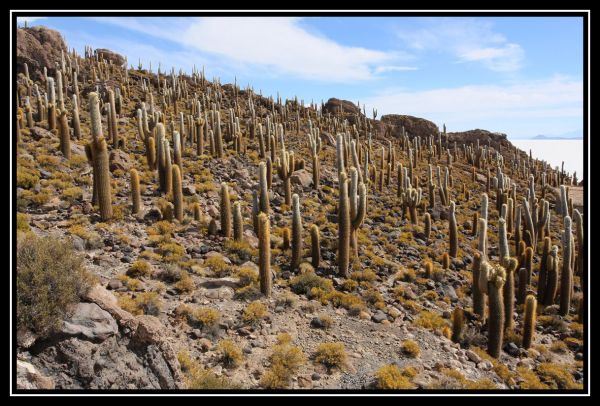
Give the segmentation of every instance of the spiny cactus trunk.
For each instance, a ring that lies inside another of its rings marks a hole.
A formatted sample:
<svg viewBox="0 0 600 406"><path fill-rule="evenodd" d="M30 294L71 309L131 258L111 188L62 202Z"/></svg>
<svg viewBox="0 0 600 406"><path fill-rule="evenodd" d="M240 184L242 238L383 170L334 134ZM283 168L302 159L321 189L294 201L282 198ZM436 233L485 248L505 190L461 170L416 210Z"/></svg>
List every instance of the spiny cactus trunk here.
<svg viewBox="0 0 600 406"><path fill-rule="evenodd" d="M473 312L479 316L483 321L485 316L485 295L481 290L479 286L480 271L482 259L480 253L475 253L473 263L472 274L473 278L472 283L473 308Z"/></svg>
<svg viewBox="0 0 600 406"><path fill-rule="evenodd" d="M502 290L505 278L505 272L500 266L494 269L495 273L490 278L488 285L489 307L489 318L488 341L488 352L492 357L497 358L500 356L503 338L504 320L505 317Z"/></svg>
<svg viewBox="0 0 600 406"><path fill-rule="evenodd" d="M270 225L268 216L264 213L260 213L258 217L259 230L258 234L259 240L258 249L259 247L259 267L260 289L263 294L268 297L271 295L272 283L271 271L270 264L271 260L270 243Z"/></svg>
<svg viewBox="0 0 600 406"><path fill-rule="evenodd" d="M221 226L221 235L226 238L231 238L232 234L232 217L228 187L226 183L221 183L220 198L220 204Z"/></svg>
<svg viewBox="0 0 600 406"><path fill-rule="evenodd" d="M572 224L570 216L566 216L564 219L564 229L562 239L562 246L563 256L560 286L560 305L559 314L566 317L569 313L571 301L573 279L571 263L572 257L573 236L572 235Z"/></svg>
<svg viewBox="0 0 600 406"><path fill-rule="evenodd" d="M523 334L522 345L524 349L529 349L531 346L535 329L536 315L537 301L534 295L528 295L525 302L525 312L523 328Z"/></svg>
<svg viewBox="0 0 600 406"><path fill-rule="evenodd" d="M139 177L138 173L136 169L130 169L130 184L131 190L132 210L132 214L137 214L140 210L140 201L141 203L140 194L140 190Z"/></svg>
<svg viewBox="0 0 600 406"><path fill-rule="evenodd" d="M311 237L311 258L312 266L316 269L319 267L320 263L321 252L320 245L320 235L318 226L315 224L313 224L310 229Z"/></svg>
<svg viewBox="0 0 600 406"><path fill-rule="evenodd" d="M340 172L339 197L338 230L338 264L339 274L344 277L348 277L349 257L350 231L351 226L350 219L350 205L348 195L348 186L347 177L345 172Z"/></svg>
<svg viewBox="0 0 600 406"><path fill-rule="evenodd" d="M514 327L514 321L513 317L514 313L515 289L515 280L514 276L519 262L513 258L505 260L506 266L506 281L503 287L503 297L505 312L505 316L504 331L512 331Z"/></svg>
<svg viewBox="0 0 600 406"><path fill-rule="evenodd" d="M183 205L182 182L180 167L177 165L172 165L172 190L173 194L174 214L175 218L180 222L184 221L183 220Z"/></svg>
<svg viewBox="0 0 600 406"><path fill-rule="evenodd" d="M62 110L59 114L60 114L59 123L60 145L61 151L64 157L68 160L71 158L70 135L68 124L67 114L66 110Z"/></svg>
<svg viewBox="0 0 600 406"><path fill-rule="evenodd" d="M449 211L449 240L450 245L449 254L451 258L456 258L458 253L458 232L456 219L455 212L455 203L451 200Z"/></svg>
<svg viewBox="0 0 600 406"><path fill-rule="evenodd" d="M241 207L240 202L235 202L233 208L233 236L235 241L243 241L243 219L241 211Z"/></svg>
<svg viewBox="0 0 600 406"><path fill-rule="evenodd" d="M462 339L463 332L464 328L464 313L462 309L457 307L454 310L452 314L452 336L451 338L454 343L459 343Z"/></svg>
<svg viewBox="0 0 600 406"><path fill-rule="evenodd" d="M109 165L109 159L106 141L101 135L96 142L94 154L94 163L95 169L94 173L98 176L97 186L98 198L98 202L100 210L101 221L107 221L111 219L113 214L112 207L110 176Z"/></svg>
<svg viewBox="0 0 600 406"><path fill-rule="evenodd" d="M293 201L292 208L292 256L291 269L294 270L298 269L302 258L303 241L302 238L302 221L300 213L300 207L299 196L294 193L292 201Z"/></svg>

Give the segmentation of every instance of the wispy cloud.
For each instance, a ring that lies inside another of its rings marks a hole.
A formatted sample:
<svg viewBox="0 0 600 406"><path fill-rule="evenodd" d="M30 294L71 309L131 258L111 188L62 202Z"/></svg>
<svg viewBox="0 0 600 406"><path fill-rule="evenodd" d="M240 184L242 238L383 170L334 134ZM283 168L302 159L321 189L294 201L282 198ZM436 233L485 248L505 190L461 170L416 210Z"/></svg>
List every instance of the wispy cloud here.
<svg viewBox="0 0 600 406"><path fill-rule="evenodd" d="M556 76L548 79L508 84L476 85L416 91L409 91L401 89L388 90L365 100L366 104L378 108L381 114L407 114L426 118L439 123L445 122L453 124L454 128L466 129L481 128L492 120L510 127L512 121L522 119L533 119L539 126L546 119L575 119L583 116L583 81L561 76Z"/></svg>
<svg viewBox="0 0 600 406"><path fill-rule="evenodd" d="M417 51L432 51L450 53L456 58L457 62L477 62L481 63L490 70L501 72L510 72L519 70L522 66L525 55L523 48L518 44L510 42L504 35L494 31L492 23L488 21L454 17L448 18L424 19L424 27L416 30L398 30L397 35L408 46Z"/></svg>
<svg viewBox="0 0 600 406"><path fill-rule="evenodd" d="M17 17L17 22L21 24L26 22L29 24L39 20L47 18L48 17L31 17L24 16L20 17Z"/></svg>
<svg viewBox="0 0 600 406"><path fill-rule="evenodd" d="M414 71L418 70L418 67L410 66L401 66L387 65L383 65L381 66L377 66L374 70L374 74L379 74L389 72L399 72L410 71Z"/></svg>
<svg viewBox="0 0 600 406"><path fill-rule="evenodd" d="M342 45L326 37L308 31L302 27L300 18L270 17L255 18L225 17L159 20L148 18L101 18L97 20L165 39L175 42L188 49L211 54L248 67L266 70L273 74L289 75L305 79L341 82L358 81L374 79L380 73L402 70L389 64L400 58L400 54L372 49Z"/></svg>

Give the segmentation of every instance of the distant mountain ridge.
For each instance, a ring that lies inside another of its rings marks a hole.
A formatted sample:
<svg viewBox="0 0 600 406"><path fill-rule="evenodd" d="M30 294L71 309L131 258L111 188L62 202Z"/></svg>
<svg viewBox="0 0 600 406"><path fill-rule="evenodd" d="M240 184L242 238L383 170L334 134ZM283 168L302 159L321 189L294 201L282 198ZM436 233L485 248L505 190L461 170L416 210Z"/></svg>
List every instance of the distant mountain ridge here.
<svg viewBox="0 0 600 406"><path fill-rule="evenodd" d="M538 135L530 139L537 140L580 140L584 137L580 136L567 137L565 136L554 136Z"/></svg>

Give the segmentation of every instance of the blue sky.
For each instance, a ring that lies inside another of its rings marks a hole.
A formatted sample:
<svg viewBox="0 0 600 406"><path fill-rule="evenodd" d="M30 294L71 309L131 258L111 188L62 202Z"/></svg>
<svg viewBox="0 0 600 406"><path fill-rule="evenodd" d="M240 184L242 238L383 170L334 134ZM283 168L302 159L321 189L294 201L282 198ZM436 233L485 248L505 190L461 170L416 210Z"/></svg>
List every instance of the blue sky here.
<svg viewBox="0 0 600 406"><path fill-rule="evenodd" d="M249 84L264 95L279 94L284 98L298 97L308 103L336 97L366 104L369 113L374 106L380 114L409 114L429 119L440 125L445 122L449 132L480 128L507 133L511 139L539 135L581 135L583 126L583 19L578 17L325 17L283 18L151 17L48 17L28 20L30 25L41 24L60 31L70 47L82 53L85 45L108 48L127 56L130 64L136 67L140 58L146 68L151 61L154 72L161 61L162 71L174 68L190 72L194 64L199 68L204 66L208 78L219 77L222 83L232 83L235 77L242 86Z"/></svg>

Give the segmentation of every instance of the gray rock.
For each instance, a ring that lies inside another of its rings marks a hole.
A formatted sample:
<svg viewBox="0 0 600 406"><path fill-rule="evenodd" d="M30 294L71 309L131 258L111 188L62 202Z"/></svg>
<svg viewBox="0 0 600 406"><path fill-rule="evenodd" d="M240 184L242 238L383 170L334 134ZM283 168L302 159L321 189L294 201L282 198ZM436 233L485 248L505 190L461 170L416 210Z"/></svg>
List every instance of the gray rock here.
<svg viewBox="0 0 600 406"><path fill-rule="evenodd" d="M118 333L117 323L107 311L103 310L95 303L77 303L71 316L63 322L61 333L72 336L80 336L93 341L102 341L113 335Z"/></svg>
<svg viewBox="0 0 600 406"><path fill-rule="evenodd" d="M384 320L388 320L387 315L382 311L381 310L377 310L371 317L373 321L380 323L384 321Z"/></svg>
<svg viewBox="0 0 600 406"><path fill-rule="evenodd" d="M19 328L17 331L17 342L18 346L25 349L30 348L34 344L38 337L31 331L29 329L23 328Z"/></svg>
<svg viewBox="0 0 600 406"><path fill-rule="evenodd" d="M312 174L305 170L306 169L302 169L294 172L291 176L290 180L293 185L300 185L303 189L307 189L311 187L313 183Z"/></svg>
<svg viewBox="0 0 600 406"><path fill-rule="evenodd" d="M50 378L40 373L32 364L18 359L17 362L17 389L55 389L55 382Z"/></svg>
<svg viewBox="0 0 600 406"><path fill-rule="evenodd" d="M467 358L476 364L479 364L482 360L480 356L472 350L467 350L466 353Z"/></svg>

